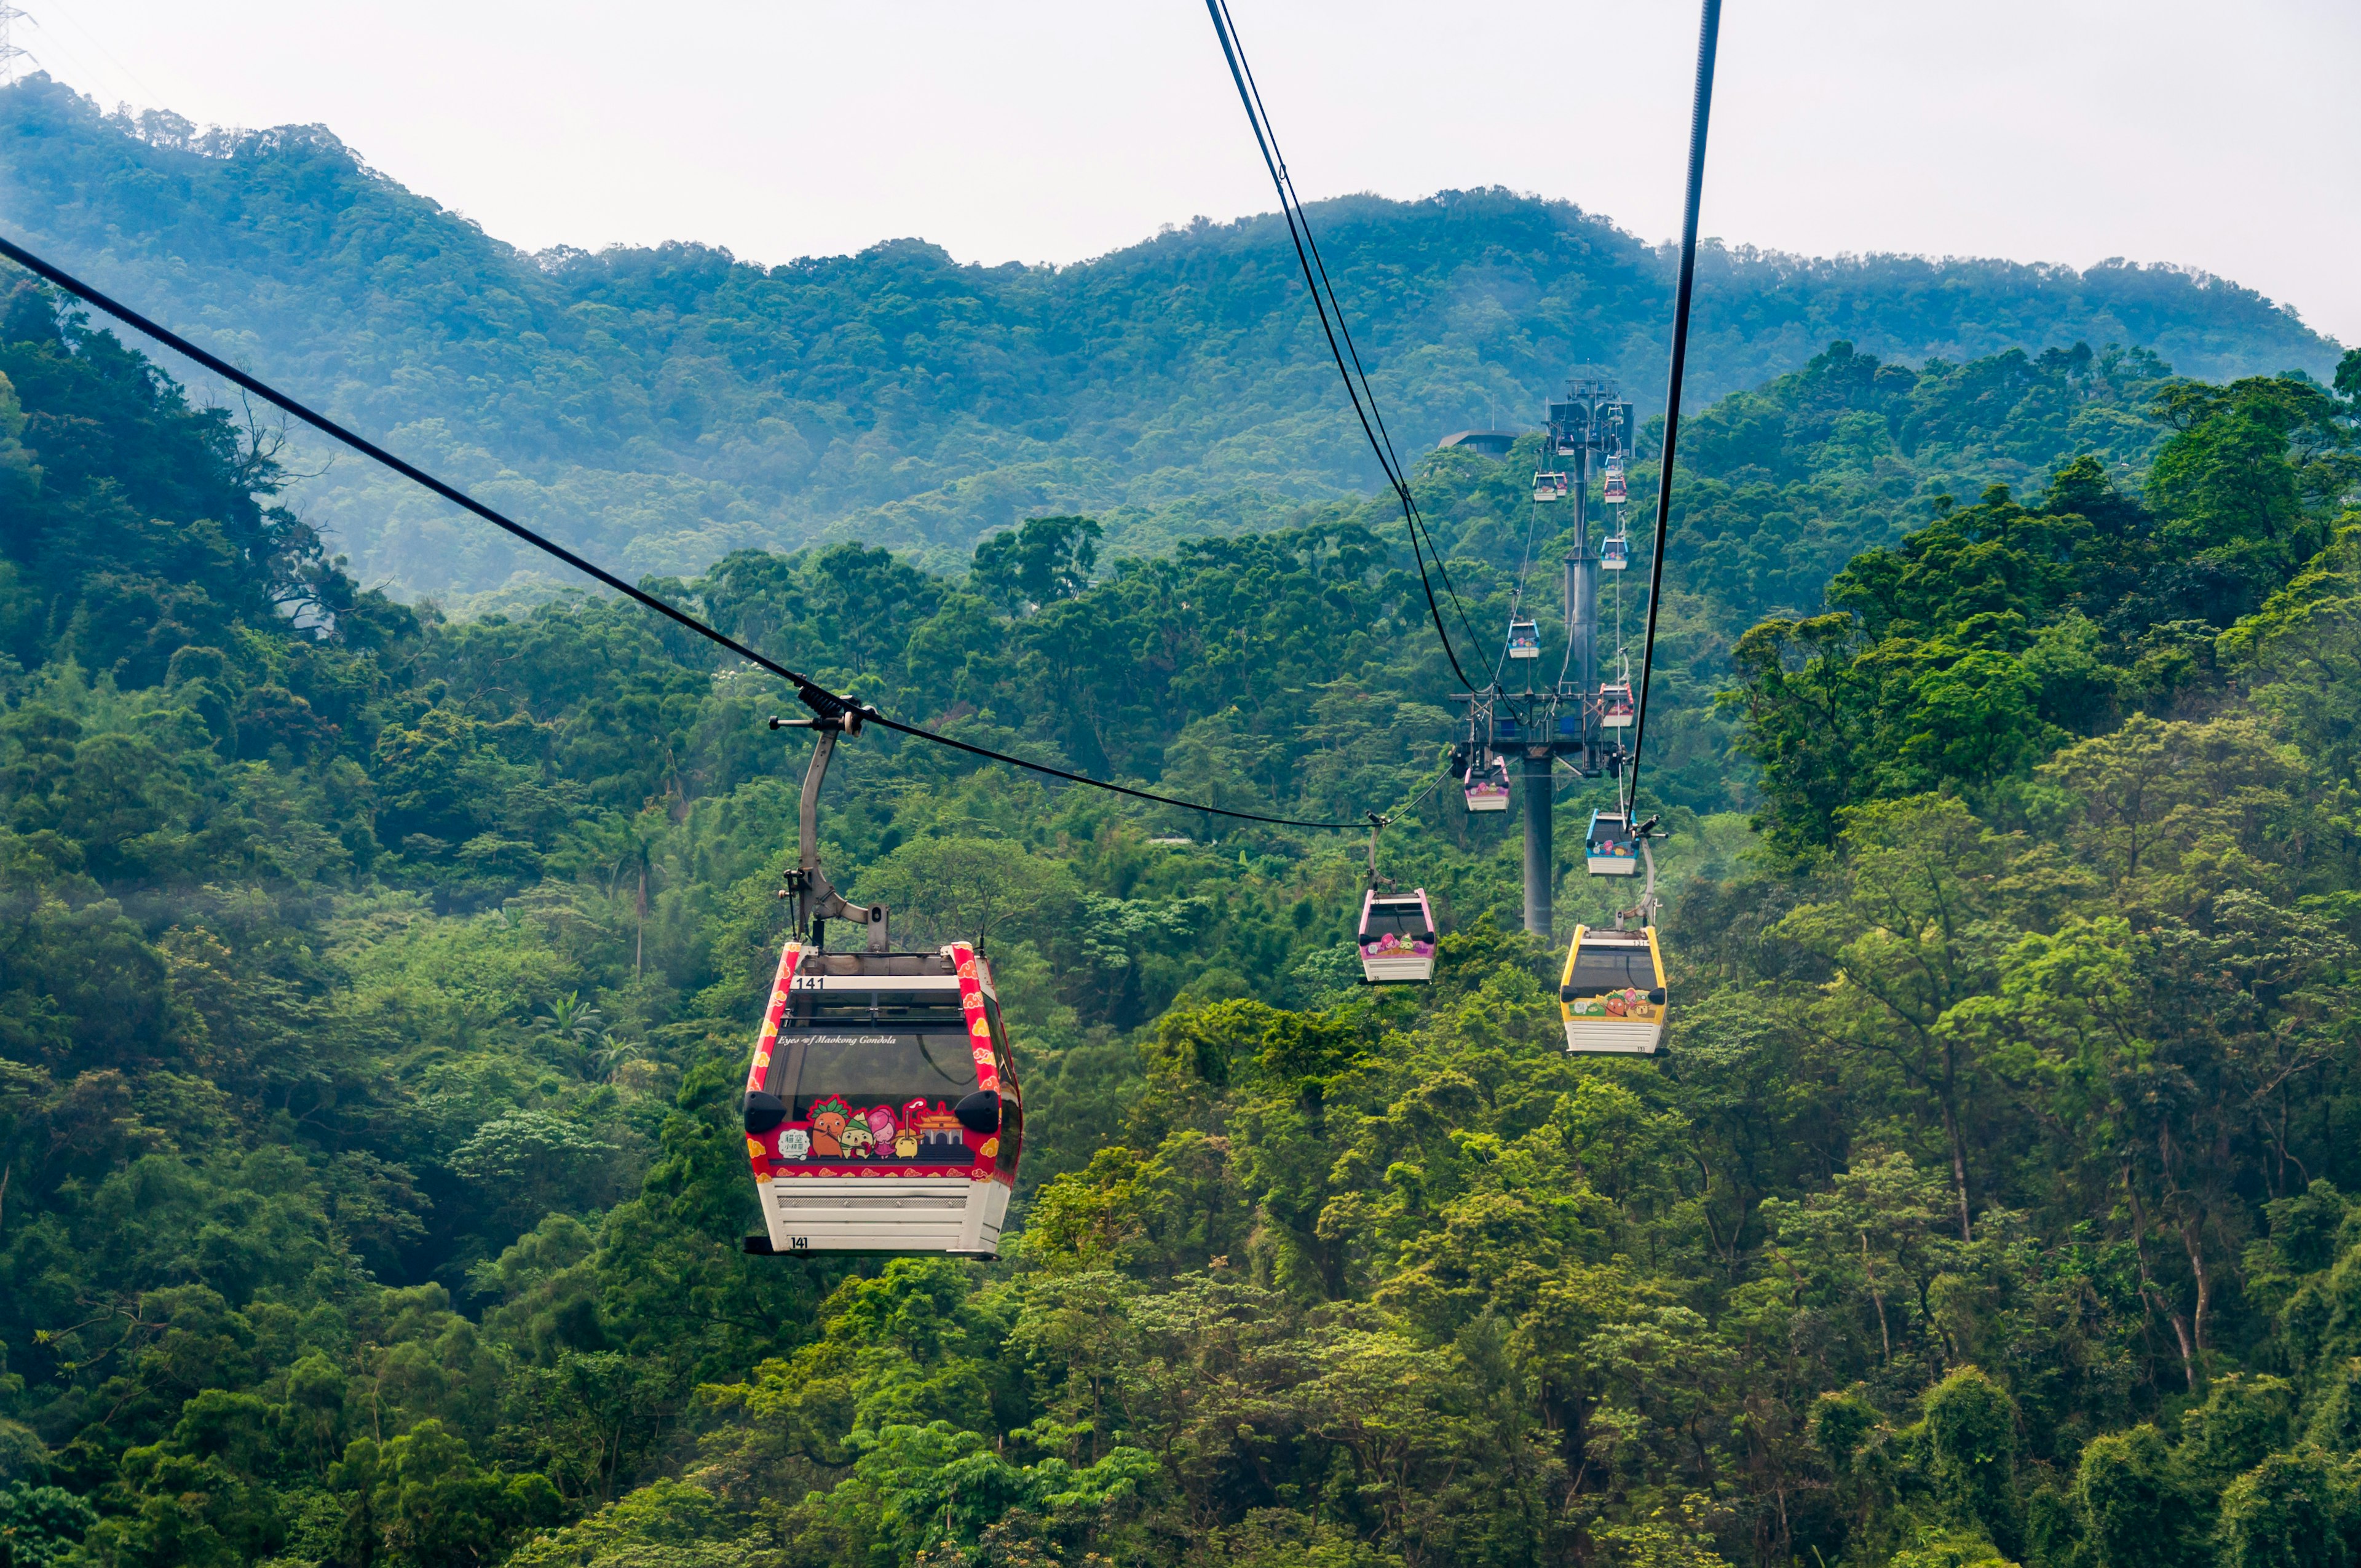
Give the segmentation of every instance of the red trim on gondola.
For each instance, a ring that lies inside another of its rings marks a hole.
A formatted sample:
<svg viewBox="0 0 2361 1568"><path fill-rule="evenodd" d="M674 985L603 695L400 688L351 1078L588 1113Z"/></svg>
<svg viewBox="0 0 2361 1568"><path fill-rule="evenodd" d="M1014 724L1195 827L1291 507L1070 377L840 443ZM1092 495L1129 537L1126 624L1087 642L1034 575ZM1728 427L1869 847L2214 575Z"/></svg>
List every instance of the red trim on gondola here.
<svg viewBox="0 0 2361 1568"><path fill-rule="evenodd" d="M773 1051L788 1003L790 985L801 955L800 944L790 939L783 948L768 1003L745 1085L745 1092L752 1093L761 1091L771 1063ZM757 1182L771 1179L770 1160L775 1155L775 1133L768 1137L747 1136L749 1162Z"/></svg>
<svg viewBox="0 0 2361 1568"><path fill-rule="evenodd" d="M999 1091L998 1068L986 1010L977 955L972 947L961 942L950 945L955 965L962 1007L970 1036L972 1058L977 1068L979 1090Z"/></svg>
<svg viewBox="0 0 2361 1568"><path fill-rule="evenodd" d="M983 988L983 962L970 944L953 942L950 946L977 1073L979 1090L1007 1095L1001 1080ZM969 1173L973 1179L996 1179L1013 1186L1013 1179L997 1169L998 1140L996 1134L978 1148L979 1162Z"/></svg>

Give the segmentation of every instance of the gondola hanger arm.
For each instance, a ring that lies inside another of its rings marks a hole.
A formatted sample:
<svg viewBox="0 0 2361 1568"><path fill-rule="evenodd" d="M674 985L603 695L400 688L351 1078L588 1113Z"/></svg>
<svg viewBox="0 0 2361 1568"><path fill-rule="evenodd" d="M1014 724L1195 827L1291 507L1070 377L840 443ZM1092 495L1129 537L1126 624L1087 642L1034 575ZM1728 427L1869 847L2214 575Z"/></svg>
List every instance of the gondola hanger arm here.
<svg viewBox="0 0 2361 1568"><path fill-rule="evenodd" d="M816 731L816 747L803 785L799 804L798 865L789 872L785 894L795 901L796 928L809 928L815 947L824 947L825 922L831 918L849 920L867 927L866 950L883 954L889 949L887 908L882 904L857 907L845 901L829 881L819 864L817 845L817 819L819 796L838 738L856 736L864 718L863 707L848 704L833 713L817 712L810 718L771 718L769 727L774 730L796 727Z"/></svg>
<svg viewBox="0 0 2361 1568"><path fill-rule="evenodd" d="M1381 877L1378 870L1375 857L1378 836L1384 828L1389 825L1390 818L1372 810L1366 815L1370 829L1367 858L1367 886L1373 890L1381 883L1389 887L1394 885L1390 879Z"/></svg>
<svg viewBox="0 0 2361 1568"><path fill-rule="evenodd" d="M849 738L857 737L864 721L878 716L876 710L865 704L843 703L832 711L816 711L810 718L790 718L773 716L768 721L768 728L774 731L789 728L811 729L827 733L842 733Z"/></svg>

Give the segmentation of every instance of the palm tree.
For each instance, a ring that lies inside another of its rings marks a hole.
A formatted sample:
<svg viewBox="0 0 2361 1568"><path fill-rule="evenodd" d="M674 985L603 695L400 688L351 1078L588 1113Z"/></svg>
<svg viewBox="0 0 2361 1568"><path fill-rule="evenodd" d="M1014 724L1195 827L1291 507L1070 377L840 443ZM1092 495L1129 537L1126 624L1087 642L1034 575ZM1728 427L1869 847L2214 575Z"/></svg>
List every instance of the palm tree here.
<svg viewBox="0 0 2361 1568"><path fill-rule="evenodd" d="M653 865L653 851L669 823L663 806L651 804L635 817L620 826L609 841L611 853L609 893L611 898L618 884L627 876L636 877L634 961L634 979L640 979L643 970L644 927L647 916Z"/></svg>
<svg viewBox="0 0 2361 1568"><path fill-rule="evenodd" d="M646 1058L645 1046L640 1042L610 1038L606 1041L604 1048L595 1053L592 1059L595 1069L605 1081L614 1082L625 1068Z"/></svg>
<svg viewBox="0 0 2361 1568"><path fill-rule="evenodd" d="M533 1026L579 1047L587 1047L606 1037L606 1024L595 1003L583 1003L577 992L571 992L549 1004L547 1015L533 1020Z"/></svg>

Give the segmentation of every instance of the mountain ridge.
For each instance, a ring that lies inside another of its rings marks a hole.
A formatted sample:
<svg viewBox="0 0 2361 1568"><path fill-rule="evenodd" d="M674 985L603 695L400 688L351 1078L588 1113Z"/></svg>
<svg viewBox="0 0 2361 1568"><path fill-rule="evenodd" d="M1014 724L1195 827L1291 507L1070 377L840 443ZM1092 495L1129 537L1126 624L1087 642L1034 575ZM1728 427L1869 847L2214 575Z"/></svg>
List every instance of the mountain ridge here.
<svg viewBox="0 0 2361 1568"><path fill-rule="evenodd" d="M1038 512L1093 511L1108 519L1110 545L1281 523L1302 504L1366 494L1375 481L1275 216L1196 222L1066 267L963 264L922 239L764 267L697 244L525 253L376 170L324 126L202 134L178 117L110 115L38 76L0 94L0 214L35 247L180 329L628 573L698 571L730 549L861 537L942 567L961 563L978 537ZM1577 366L1618 373L1643 406L1657 400L1671 282L1668 255L1580 207L1485 189L1401 202L1345 196L1315 208L1324 247L1398 436L1411 448L1477 421L1489 402L1526 411ZM1799 367L1836 338L1887 361L1951 360L2082 342L2151 346L2184 372L2218 378L2297 367L2325 375L2338 346L2251 290L2161 265L2089 268L1880 256L1821 258L1712 245L1702 257L1691 384L1697 403ZM349 552L360 574L407 593L461 594L540 576L540 567L389 478L344 462L298 493L301 509Z"/></svg>

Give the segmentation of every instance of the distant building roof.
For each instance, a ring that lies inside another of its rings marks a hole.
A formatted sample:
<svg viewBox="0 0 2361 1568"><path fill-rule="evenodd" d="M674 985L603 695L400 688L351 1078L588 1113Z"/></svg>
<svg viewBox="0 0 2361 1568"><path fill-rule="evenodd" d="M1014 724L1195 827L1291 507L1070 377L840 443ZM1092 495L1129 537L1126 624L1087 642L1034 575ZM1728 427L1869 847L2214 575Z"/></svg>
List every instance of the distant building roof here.
<svg viewBox="0 0 2361 1568"><path fill-rule="evenodd" d="M1492 430L1466 430L1446 435L1438 442L1438 448L1461 447L1476 451L1495 458L1505 456L1520 433L1512 431Z"/></svg>

